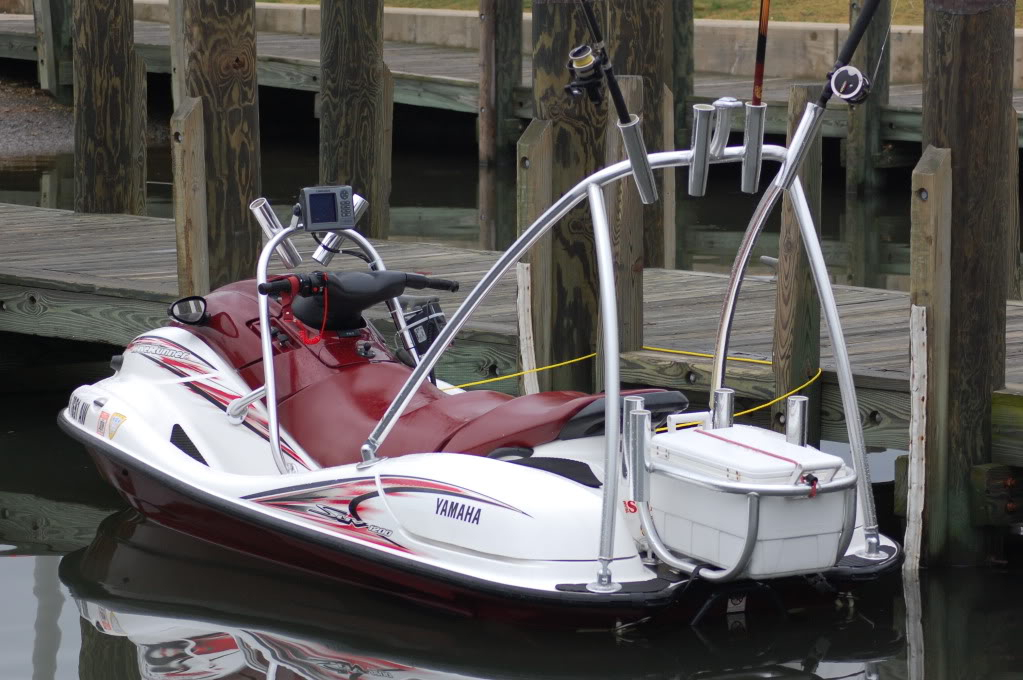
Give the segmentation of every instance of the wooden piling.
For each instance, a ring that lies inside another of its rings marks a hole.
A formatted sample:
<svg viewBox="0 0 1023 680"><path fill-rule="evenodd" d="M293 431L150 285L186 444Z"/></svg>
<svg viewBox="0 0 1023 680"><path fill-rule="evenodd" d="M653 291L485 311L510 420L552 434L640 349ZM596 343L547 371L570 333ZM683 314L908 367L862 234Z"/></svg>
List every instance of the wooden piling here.
<svg viewBox="0 0 1023 680"><path fill-rule="evenodd" d="M921 555L924 563L938 563L944 558L948 539L948 508L945 497L948 492L949 376L950 299L951 223L953 189L951 151L928 147L913 172L911 207L911 278L910 295L911 305L925 308L927 321L926 342L926 373L928 377L925 398L927 414L923 435L926 442L924 524L925 545Z"/></svg>
<svg viewBox="0 0 1023 680"><path fill-rule="evenodd" d="M574 4L544 0L533 4L533 58L534 116L552 123L552 156L551 185L552 196L559 196L603 165L608 103L595 104L586 97L570 97L563 91L566 81L565 62L571 48L590 40L584 19ZM550 343L553 361L565 361L593 352L598 331L598 298L595 283L596 269L592 224L586 202L564 217L554 229L550 249L551 265L549 279L540 267L533 267L533 295L551 310L548 327L534 326L537 336L547 333L558 341ZM579 389L590 392L594 383L594 362L579 362L552 372L551 383L555 389Z"/></svg>
<svg viewBox="0 0 1023 680"><path fill-rule="evenodd" d="M64 82L61 76L63 69L71 70L72 47L71 42L72 28L71 24L72 14L71 0L33 0L32 4L34 17L38 49L37 55L38 77L41 88L63 103L72 103L72 95L70 83Z"/></svg>
<svg viewBox="0 0 1023 680"><path fill-rule="evenodd" d="M871 81L870 95L865 102L850 109L848 116L848 131L846 141L846 193L861 195L880 186L882 178L877 169L876 158L881 152L881 137L880 133L882 107L887 106L889 98L890 62L891 49L885 45L889 30L889 18L891 14L891 0L881 0L875 13L877 19L871 22L851 62ZM850 26L854 24L862 9L863 0L852 0L850 4Z"/></svg>
<svg viewBox="0 0 1023 680"><path fill-rule="evenodd" d="M671 43L666 43L666 3L646 0L617 0L608 6L608 34L609 48L616 74L642 77L643 94L642 109L642 126L645 142L649 152L672 150L674 146L674 130L665 138L664 98L672 95L664 86L666 78L670 81L673 68ZM666 231L670 230L674 236L675 202L674 170L654 172L659 199L655 204L642 206L643 242L643 263L649 267L673 266L674 252L666 252ZM630 111L635 114L639 110L630 106ZM608 117L616 118L611 110Z"/></svg>
<svg viewBox="0 0 1023 680"><path fill-rule="evenodd" d="M75 2L73 19L74 31L74 60L75 210L80 212L144 214L145 202L145 167L139 161L145 155L145 92L134 47L132 0L106 0L102 2Z"/></svg>
<svg viewBox="0 0 1023 680"><path fill-rule="evenodd" d="M776 306L773 346L773 370L777 395L785 394L813 377L820 365L820 305L793 206L787 194L783 201L782 223L779 241ZM819 134L803 162L799 177L819 235L821 221L821 182L822 142ZM820 85L796 85L791 88L788 111L788 137L790 141L808 102L817 101ZM818 446L820 439L821 384L816 382L801 393L809 399L807 416L808 441ZM785 402L780 402L772 408L772 429L784 433Z"/></svg>
<svg viewBox="0 0 1023 680"><path fill-rule="evenodd" d="M538 218L543 211L553 203L552 183L553 161L553 125L550 121L533 119L517 144L517 221L519 234ZM550 331L552 327L551 312L552 308L549 299L549 283L551 279L552 234L548 232L527 254L530 282L529 286L533 349L536 365L544 366L552 364L552 345ZM547 391L551 389L552 371L546 371L536 374L538 391ZM542 297L537 288L539 282L544 285Z"/></svg>
<svg viewBox="0 0 1023 680"><path fill-rule="evenodd" d="M948 430L949 465L947 490L948 538L943 560L955 564L984 562L990 549L985 534L970 528L968 490L971 467L991 461L991 396L1005 381L1006 288L1005 256L1013 208L1009 203L1013 177L1007 148L1016 144L1015 130L1005 113L1012 103L1014 9L998 0L970 2L967 14L952 0L929 0L925 5L923 144L951 149L951 223L956 226L951 236L950 312Z"/></svg>
<svg viewBox="0 0 1023 680"><path fill-rule="evenodd" d="M252 277L261 246L261 233L247 205L261 194L259 125L255 43L254 4L251 0L229 3L210 3L203 0L182 0L180 32L171 38L180 42L178 49L182 59L184 94L201 100L205 142L206 192L210 286L216 288L230 282Z"/></svg>
<svg viewBox="0 0 1023 680"><path fill-rule="evenodd" d="M480 0L480 78L479 101L479 133L480 165L490 165L499 162L504 153L512 150L521 130L521 125L515 113L514 89L521 84L522 62L522 28L523 6L522 0Z"/></svg>
<svg viewBox="0 0 1023 680"><path fill-rule="evenodd" d="M359 231L373 238L386 238L389 230L389 204L391 184L390 133L393 105L393 81L383 61L383 0L352 2L345 0L322 0L320 50L321 57L320 160L320 181L325 184L347 184L370 202L369 216L358 225Z"/></svg>
<svg viewBox="0 0 1023 680"><path fill-rule="evenodd" d="M671 25L673 29L673 37L671 41L673 60L671 87L673 93L676 125L675 140L676 148L682 149L690 147L690 133L688 127L689 101L694 91L694 23L693 0L670 0L672 7Z"/></svg>
<svg viewBox="0 0 1023 680"><path fill-rule="evenodd" d="M174 185L173 199L176 234L178 281L179 296L205 295L210 289L206 192L205 139L201 99L188 97L184 99L171 118L171 137Z"/></svg>

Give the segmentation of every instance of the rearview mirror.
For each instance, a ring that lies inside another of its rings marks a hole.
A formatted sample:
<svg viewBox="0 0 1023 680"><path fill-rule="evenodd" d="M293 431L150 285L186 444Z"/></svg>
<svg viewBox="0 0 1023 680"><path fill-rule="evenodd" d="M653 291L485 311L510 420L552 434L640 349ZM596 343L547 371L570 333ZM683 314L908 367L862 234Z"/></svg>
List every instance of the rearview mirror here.
<svg viewBox="0 0 1023 680"><path fill-rule="evenodd" d="M169 316L178 322L189 325L195 325L203 323L207 318L207 303L204 297L200 296L190 296L176 301L170 305L168 312Z"/></svg>

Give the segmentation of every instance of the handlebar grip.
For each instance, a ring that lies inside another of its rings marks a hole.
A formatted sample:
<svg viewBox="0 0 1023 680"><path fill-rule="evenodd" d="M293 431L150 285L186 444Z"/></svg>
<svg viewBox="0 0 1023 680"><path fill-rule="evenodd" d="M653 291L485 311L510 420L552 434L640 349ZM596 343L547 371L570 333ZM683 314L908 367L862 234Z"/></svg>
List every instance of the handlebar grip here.
<svg viewBox="0 0 1023 680"><path fill-rule="evenodd" d="M259 284L257 288L259 294L268 295L275 293L286 293L292 291L292 280L289 278L282 278L262 284Z"/></svg>
<svg viewBox="0 0 1023 680"><path fill-rule="evenodd" d="M427 288L452 292L457 292L460 286L459 282L452 280L428 277L420 274L408 273L406 276L406 286L415 289L422 289Z"/></svg>

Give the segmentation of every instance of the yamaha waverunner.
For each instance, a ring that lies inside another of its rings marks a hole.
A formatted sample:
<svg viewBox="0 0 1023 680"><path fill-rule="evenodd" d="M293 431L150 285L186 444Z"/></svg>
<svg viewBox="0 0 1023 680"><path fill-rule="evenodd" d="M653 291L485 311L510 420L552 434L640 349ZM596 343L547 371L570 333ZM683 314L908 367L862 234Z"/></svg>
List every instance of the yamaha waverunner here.
<svg viewBox="0 0 1023 680"><path fill-rule="evenodd" d="M796 172L833 92L830 82L818 103L808 105L791 149L763 144L764 105L748 105L745 144L728 147L730 102L697 106L692 150L646 154L636 116L618 110L629 158L586 177L542 214L500 257L445 325L435 299L418 300L407 319L399 298L409 289L455 290L456 282L387 269L374 245L354 229L368 203L346 186L304 188L286 229L264 198L250 207L269 238L259 257L255 278L173 303L170 324L138 336L114 362L114 376L76 389L59 417L60 427L87 446L103 475L140 511L160 523L210 541L310 571L346 574L419 599L477 601L477 611L500 616L527 609L540 616L567 609L630 621L671 603L690 580L742 583L811 575L867 581L896 568L902 556L898 544L878 532L851 369L821 249ZM704 180L710 163L743 163L743 187L756 191L763 159L782 164L750 222L734 268L719 327L712 408L689 414L682 394L655 390L624 393L620 390L613 261L603 188L632 177L643 201L656 201L653 169L689 166L691 183ZM550 392L514 397L495 392L449 389L433 377L439 358L497 282L556 222L585 201L593 219L602 327L604 394ZM724 386L724 364L734 305L752 248L773 207L785 192L793 203L831 335L854 464L806 444L806 399L789 398L785 434L733 422L733 392ZM296 272L301 257L290 238L304 232L323 235L313 258L324 265L341 249L367 262L369 271ZM613 96L615 84L606 55L600 49L573 52L580 72L604 74ZM392 349L364 313L376 304L388 305L401 346ZM275 254L291 272L271 276L268 269ZM857 38L854 30L843 53L851 56Z"/></svg>

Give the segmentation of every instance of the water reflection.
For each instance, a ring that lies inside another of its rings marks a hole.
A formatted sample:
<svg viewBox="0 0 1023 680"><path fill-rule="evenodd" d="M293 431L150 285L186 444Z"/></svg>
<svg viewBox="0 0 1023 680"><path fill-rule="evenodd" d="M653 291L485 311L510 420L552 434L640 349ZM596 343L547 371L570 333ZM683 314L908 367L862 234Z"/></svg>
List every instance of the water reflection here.
<svg viewBox="0 0 1023 680"><path fill-rule="evenodd" d="M568 678L795 678L876 677L878 664L901 654L902 635L892 624L890 604L862 601L810 616L791 611L781 626L778 619L756 620L740 614L696 628L642 626L626 630L577 632L503 626L409 605L383 594L316 579L163 529L129 511L106 520L92 545L63 559L60 572L91 631L84 641L82 656L107 656L126 639L132 642L140 678L306 678L313 680L344 678L496 678L519 677Z"/></svg>

